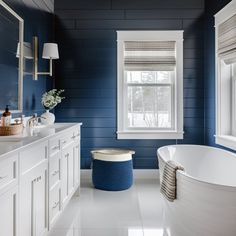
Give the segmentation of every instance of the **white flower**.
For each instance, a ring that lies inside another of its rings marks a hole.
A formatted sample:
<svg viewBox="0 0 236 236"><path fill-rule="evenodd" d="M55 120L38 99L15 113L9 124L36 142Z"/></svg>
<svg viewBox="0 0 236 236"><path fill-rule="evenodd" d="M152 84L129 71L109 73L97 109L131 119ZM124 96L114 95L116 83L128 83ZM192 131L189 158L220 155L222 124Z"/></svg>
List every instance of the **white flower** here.
<svg viewBox="0 0 236 236"><path fill-rule="evenodd" d="M47 92L42 95L42 101L41 101L43 106L47 109L52 109L59 103L61 103L62 99L63 99L65 98L60 96L60 94L65 91L63 90L51 89L53 90L51 90Z"/></svg>

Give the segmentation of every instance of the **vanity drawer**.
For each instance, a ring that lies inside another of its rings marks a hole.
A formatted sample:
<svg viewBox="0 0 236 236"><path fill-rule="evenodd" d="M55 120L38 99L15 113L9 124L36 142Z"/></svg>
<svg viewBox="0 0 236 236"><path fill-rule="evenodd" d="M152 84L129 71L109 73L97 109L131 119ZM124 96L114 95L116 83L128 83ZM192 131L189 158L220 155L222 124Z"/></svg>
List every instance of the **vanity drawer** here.
<svg viewBox="0 0 236 236"><path fill-rule="evenodd" d="M80 139L80 126L79 126L77 127L76 127L73 133L73 139L76 140Z"/></svg>
<svg viewBox="0 0 236 236"><path fill-rule="evenodd" d="M61 148L63 149L73 142L73 138L74 134L73 135L73 130L71 130L64 134L63 135L61 138Z"/></svg>
<svg viewBox="0 0 236 236"><path fill-rule="evenodd" d="M58 137L54 138L49 140L49 154L50 156L54 155L54 154L59 152L60 150L60 138Z"/></svg>
<svg viewBox="0 0 236 236"><path fill-rule="evenodd" d="M49 188L52 188L60 179L60 153L58 153L50 157L49 162Z"/></svg>
<svg viewBox="0 0 236 236"><path fill-rule="evenodd" d="M17 182L17 176L18 176L17 172L18 160L18 156L16 155L17 156L10 157L4 160L0 161L0 190L1 190L6 187L11 185L12 184L16 184Z"/></svg>
<svg viewBox="0 0 236 236"><path fill-rule="evenodd" d="M59 215L61 210L60 191L60 188L58 184L54 189L49 192L49 218L50 226L52 226L56 219Z"/></svg>
<svg viewBox="0 0 236 236"><path fill-rule="evenodd" d="M23 175L30 170L35 167L42 162L47 160L47 154L48 146L48 142L41 142L43 143L38 143L36 144L32 147L28 148L24 151L20 152L20 174Z"/></svg>

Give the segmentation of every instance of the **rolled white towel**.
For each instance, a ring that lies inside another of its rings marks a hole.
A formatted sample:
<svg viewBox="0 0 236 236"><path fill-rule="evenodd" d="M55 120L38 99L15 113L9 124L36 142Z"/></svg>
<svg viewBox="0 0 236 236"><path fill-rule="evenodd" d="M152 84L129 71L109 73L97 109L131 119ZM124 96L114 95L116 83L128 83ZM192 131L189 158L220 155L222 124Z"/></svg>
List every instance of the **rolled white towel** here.
<svg viewBox="0 0 236 236"><path fill-rule="evenodd" d="M182 166L177 163L173 161L167 161L164 167L163 172L161 184L161 188L160 190L163 195L168 201L173 202L176 198L176 191L177 187L176 178L176 171L178 170L182 170L183 172L184 168Z"/></svg>

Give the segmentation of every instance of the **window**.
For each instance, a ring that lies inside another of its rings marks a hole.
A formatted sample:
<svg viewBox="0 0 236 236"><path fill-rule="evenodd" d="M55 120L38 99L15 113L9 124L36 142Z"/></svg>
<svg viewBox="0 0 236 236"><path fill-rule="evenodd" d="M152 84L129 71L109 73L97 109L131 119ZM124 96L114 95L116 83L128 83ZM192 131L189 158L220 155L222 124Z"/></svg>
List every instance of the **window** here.
<svg viewBox="0 0 236 236"><path fill-rule="evenodd" d="M117 131L118 139L183 139L183 31L118 31L118 124L118 129Z"/></svg>
<svg viewBox="0 0 236 236"><path fill-rule="evenodd" d="M216 45L216 143L232 149L236 150L236 29L235 25L236 19L236 1L232 1L215 16L215 25L216 33L215 31Z"/></svg>
<svg viewBox="0 0 236 236"><path fill-rule="evenodd" d="M173 127L172 113L173 99L173 89L174 85L173 81L174 73L167 71L127 71L126 74L126 83L128 94L127 100L128 106L128 128L151 128L168 129Z"/></svg>

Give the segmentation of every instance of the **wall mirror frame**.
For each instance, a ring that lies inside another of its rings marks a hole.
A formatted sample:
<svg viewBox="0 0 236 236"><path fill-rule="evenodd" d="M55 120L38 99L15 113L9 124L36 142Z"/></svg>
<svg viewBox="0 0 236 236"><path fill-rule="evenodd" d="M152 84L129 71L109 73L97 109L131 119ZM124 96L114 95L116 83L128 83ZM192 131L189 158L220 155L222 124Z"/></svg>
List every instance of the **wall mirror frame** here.
<svg viewBox="0 0 236 236"><path fill-rule="evenodd" d="M24 77L23 67L24 61L23 63L24 58L23 51L24 33L24 20L8 5L4 2L5 1L0 0L0 8L3 7L12 17L16 19L19 24L19 38L18 42L19 48L18 65L18 79L18 87L17 92L18 90L18 96L17 107L16 109L12 109L11 112L16 113L21 113L23 110L23 75ZM17 50L17 44L16 46L16 52ZM1 109L3 109L2 106Z"/></svg>

